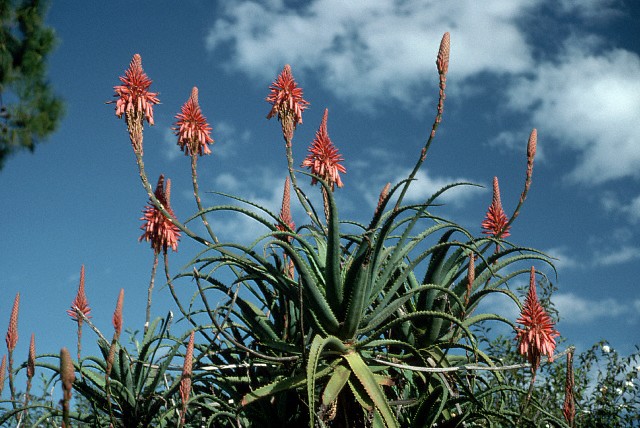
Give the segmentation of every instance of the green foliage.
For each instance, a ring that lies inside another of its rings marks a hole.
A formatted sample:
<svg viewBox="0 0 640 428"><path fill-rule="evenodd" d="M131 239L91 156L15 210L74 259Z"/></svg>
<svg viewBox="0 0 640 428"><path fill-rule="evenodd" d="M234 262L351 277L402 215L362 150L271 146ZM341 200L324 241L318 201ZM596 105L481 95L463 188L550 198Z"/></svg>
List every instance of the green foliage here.
<svg viewBox="0 0 640 428"><path fill-rule="evenodd" d="M46 58L56 44L55 32L43 22L47 4L40 0L0 0L0 169L9 155L21 148L26 148L33 152L37 143L55 131L63 114L63 104L60 98L56 96L46 78Z"/></svg>

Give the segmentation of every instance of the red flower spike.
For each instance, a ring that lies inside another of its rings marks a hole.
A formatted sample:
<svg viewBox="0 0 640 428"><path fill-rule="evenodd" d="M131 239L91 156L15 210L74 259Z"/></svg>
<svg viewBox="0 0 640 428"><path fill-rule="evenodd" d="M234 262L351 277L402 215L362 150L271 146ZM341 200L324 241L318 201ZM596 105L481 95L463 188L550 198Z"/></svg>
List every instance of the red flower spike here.
<svg viewBox="0 0 640 428"><path fill-rule="evenodd" d="M377 215L382 206L383 203L387 197L389 193L391 185L391 183L387 183L382 190L379 195L379 197L376 209L373 216Z"/></svg>
<svg viewBox="0 0 640 428"><path fill-rule="evenodd" d="M468 304L472 290L475 279L475 256L472 252L469 257L468 271L467 274L467 288L465 296L465 306Z"/></svg>
<svg viewBox="0 0 640 428"><path fill-rule="evenodd" d="M170 222L156 206L150 200L148 205L144 207L142 220L145 222L140 228L145 231L138 241L147 240L157 255L161 250L166 254L168 247L177 252L177 247L180 236L180 232L177 226ZM158 200L164 206L165 210L175 218L175 215L170 206L170 180L167 180L166 191L164 185L164 176L160 174L155 192L155 196Z"/></svg>
<svg viewBox="0 0 640 428"><path fill-rule="evenodd" d="M539 368L541 356L546 354L552 362L556 344L555 337L559 337L559 333L555 330L553 321L549 315L540 303L537 296L535 278L535 268L531 268L529 289L520 316L516 322L523 325L523 328L516 328L519 353L527 358L531 365L532 374Z"/></svg>
<svg viewBox="0 0 640 428"><path fill-rule="evenodd" d="M339 163L345 159L338 152L337 148L335 147L329 137L327 130L328 109L325 109L322 121L315 138L311 144L308 155L303 162L301 166L311 168L311 173L318 176L327 182L330 186L333 192L334 186L343 187L339 172L346 173L345 167ZM311 185L317 184L317 178L312 178Z"/></svg>
<svg viewBox="0 0 640 428"><path fill-rule="evenodd" d="M265 100L273 105L267 117L269 119L277 115L279 120L284 124L290 118L292 128L295 129L297 125L302 123L302 112L308 107L309 103L303 99L303 92L302 88L298 87L291 73L291 68L287 63L279 75L270 87L270 93Z"/></svg>
<svg viewBox="0 0 640 428"><path fill-rule="evenodd" d="M80 274L80 280L78 288L77 294L71 305L71 309L67 310L67 314L74 320L81 324L83 320L76 314L75 307L87 318L91 318L90 312L91 312L85 293L85 268L82 264Z"/></svg>
<svg viewBox="0 0 640 428"><path fill-rule="evenodd" d="M18 317L19 309L20 293L17 293L14 301L10 317L8 329L6 335L6 343L8 351L11 352L15 349L18 339Z"/></svg>
<svg viewBox="0 0 640 428"><path fill-rule="evenodd" d="M499 186L497 177L494 177L493 184L493 196L492 203L488 209L485 220L481 223L481 227L484 229L483 233L497 237L503 238L510 236L509 227L507 227L508 219L504 211L501 203Z"/></svg>
<svg viewBox="0 0 640 428"><path fill-rule="evenodd" d="M149 92L148 90L152 82L145 73L142 68L141 56L135 53L128 68L125 72L125 76L119 78L123 84L114 87L116 102L116 115L119 119L124 114L136 113L137 112L143 114L150 126L154 124L153 115L153 104L159 104L158 93Z"/></svg>
<svg viewBox="0 0 640 428"><path fill-rule="evenodd" d="M113 326L115 331L116 337L119 337L122 329L123 319L122 313L123 305L124 293L124 289L121 289L118 297L115 311L112 320Z"/></svg>
<svg viewBox="0 0 640 428"><path fill-rule="evenodd" d="M0 364L0 394L1 396L4 386L4 382L6 370L6 363L7 365L6 359L6 355L3 355L2 361Z"/></svg>
<svg viewBox="0 0 640 428"><path fill-rule="evenodd" d="M284 186L282 204L280 213L279 218L280 222L276 226L277 229L283 232L286 232L290 230L295 230L295 224L292 218L290 208L290 179L287 175ZM285 238L287 242L291 242L293 238L289 236Z"/></svg>
<svg viewBox="0 0 640 428"><path fill-rule="evenodd" d="M26 372L29 379L33 378L35 371L35 357L36 353L35 346L35 336L32 332L30 343L27 364L27 370Z"/></svg>
<svg viewBox="0 0 640 428"><path fill-rule="evenodd" d="M192 331L190 337L186 351L180 385L180 394L182 402L181 419L184 425L186 415L187 405L191 391L191 384L193 355L195 332Z"/></svg>
<svg viewBox="0 0 640 428"><path fill-rule="evenodd" d="M198 88L194 86L190 97L181 108L181 112L174 116L177 120L173 129L178 138L178 144L185 155L194 155L197 153L201 156L210 154L211 152L207 146L215 141L210 135L212 128L207 122L201 111L198 101Z"/></svg>
<svg viewBox="0 0 640 428"><path fill-rule="evenodd" d="M63 391L63 398L62 402L63 408L63 419L68 422L69 404L72 396L73 384L75 381L75 372L73 363L70 354L66 348L62 348L60 352L60 375ZM64 421L62 427L66 426Z"/></svg>
<svg viewBox="0 0 640 428"><path fill-rule="evenodd" d="M523 192L523 196L521 197L521 201L523 201L526 194L530 188L534 161L535 156L537 148L537 130L534 128L530 134L527 147L527 166L525 184L525 188Z"/></svg>
<svg viewBox="0 0 640 428"><path fill-rule="evenodd" d="M437 57L436 63L439 74L446 75L448 71L449 60L450 54L450 32L445 32L442 38Z"/></svg>
<svg viewBox="0 0 640 428"><path fill-rule="evenodd" d="M574 427L575 411L574 384L573 359L573 353L571 350L567 355L567 368L565 386L565 397L563 405L563 414L569 425L569 426Z"/></svg>

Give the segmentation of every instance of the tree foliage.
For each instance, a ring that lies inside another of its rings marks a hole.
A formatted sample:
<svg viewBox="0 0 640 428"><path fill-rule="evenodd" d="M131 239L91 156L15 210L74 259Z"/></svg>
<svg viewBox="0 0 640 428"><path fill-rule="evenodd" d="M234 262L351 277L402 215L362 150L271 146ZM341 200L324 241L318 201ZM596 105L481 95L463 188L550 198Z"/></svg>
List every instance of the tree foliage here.
<svg viewBox="0 0 640 428"><path fill-rule="evenodd" d="M56 45L55 31L44 23L46 3L40 0L0 0L0 169L10 155L22 148L33 151L37 143L55 131L63 114L63 104L61 98L55 95L46 77L46 57Z"/></svg>

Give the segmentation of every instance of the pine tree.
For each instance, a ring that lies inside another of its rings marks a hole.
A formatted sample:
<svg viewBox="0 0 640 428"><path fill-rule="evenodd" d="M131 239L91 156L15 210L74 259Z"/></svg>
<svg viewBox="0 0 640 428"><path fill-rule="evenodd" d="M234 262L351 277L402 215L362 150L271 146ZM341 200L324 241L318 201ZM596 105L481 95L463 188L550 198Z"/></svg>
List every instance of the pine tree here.
<svg viewBox="0 0 640 428"><path fill-rule="evenodd" d="M44 18L47 8L46 2L38 0L0 0L0 170L9 155L22 148L26 148L32 151L39 142L55 131L63 114L63 104L61 99L55 95L46 77L46 58L56 44L56 37L53 29L45 25Z"/></svg>

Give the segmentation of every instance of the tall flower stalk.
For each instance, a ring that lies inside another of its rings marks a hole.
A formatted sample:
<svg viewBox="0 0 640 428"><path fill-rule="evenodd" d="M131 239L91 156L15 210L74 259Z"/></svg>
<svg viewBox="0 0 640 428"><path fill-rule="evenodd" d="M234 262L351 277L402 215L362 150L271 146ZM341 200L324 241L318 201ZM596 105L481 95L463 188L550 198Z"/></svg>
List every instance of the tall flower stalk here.
<svg viewBox="0 0 640 428"><path fill-rule="evenodd" d="M199 103L197 87L193 87L190 97L181 108L181 112L176 115L177 120L173 129L178 139L178 144L183 152L191 157L191 167L193 191L194 197L199 211L203 211L203 207L199 193L197 175L197 160L199 156L212 154L208 146L214 143L211 133L212 129L202 112ZM200 217L212 240L217 244L218 240L204 213Z"/></svg>
<svg viewBox="0 0 640 428"><path fill-rule="evenodd" d="M301 166L309 168L314 176L311 180L312 185L317 184L317 176L326 182L332 192L336 185L343 188L343 184L341 180L340 173L346 173L346 168L340 163L344 160L329 137L327 127L328 109L325 109L321 123L315 137L308 150L309 152L307 156L303 161ZM322 190L326 220L329 221L329 204L327 191L323 185Z"/></svg>
<svg viewBox="0 0 640 428"><path fill-rule="evenodd" d="M4 389L5 378L5 374L7 369L7 356L3 354L2 359L2 360L0 364L0 397L1 397L3 389Z"/></svg>
<svg viewBox="0 0 640 428"><path fill-rule="evenodd" d="M33 378L35 374L35 361L36 357L35 340L35 335L32 333L30 341L26 372L27 379L25 395L24 400L24 406L27 407L29 403L30 393ZM26 416L27 410L25 410L22 417Z"/></svg>
<svg viewBox="0 0 640 428"><path fill-rule="evenodd" d="M510 228L507 216L506 215L502 206L498 178L494 176L493 183L493 193L492 202L487 211L485 219L481 225L484 234L488 234L494 238L498 239L510 236ZM500 247L499 243L496 243L496 253L498 252Z"/></svg>
<svg viewBox="0 0 640 428"><path fill-rule="evenodd" d="M521 324L523 328L516 328L516 339L518 343L518 350L521 355L525 356L531 366L531 371L532 375L528 392L525 400L522 406L522 414L530 402L536 377L537 371L540 365L542 355L546 355L551 363L553 361L556 344L555 338L560 334L555 330L553 321L550 316L541 304L537 296L535 276L535 268L531 266L530 277L529 290L522 308L520 317L515 322Z"/></svg>
<svg viewBox="0 0 640 428"><path fill-rule="evenodd" d="M294 132L298 124L302 124L302 114L304 110L308 108L309 104L303 97L303 92L302 88L298 86L292 74L290 65L287 64L271 85L269 94L265 100L271 104L271 109L267 115L267 119L277 117L281 124L283 137L284 139L288 170L292 185L300 202L311 220L320 226L320 222L307 199L298 186L293 167L294 162L292 148L292 143Z"/></svg>
<svg viewBox="0 0 640 428"><path fill-rule="evenodd" d="M79 364L81 360L81 351L82 329L84 318L91 318L91 309L88 303L85 292L85 268L82 264L80 274L80 279L77 293L67 313L73 320L77 322L77 357ZM78 315L77 311L81 312L84 317Z"/></svg>
<svg viewBox="0 0 640 428"><path fill-rule="evenodd" d="M135 54L130 63L129 68L125 71L125 75L120 78L122 84L114 87L116 101L110 101L116 104L116 115L119 119L124 115L133 149L142 156L143 150L142 142L143 122L145 118L150 125L154 125L153 110L153 105L158 104L159 100L156 93L148 91L152 81L142 69L142 60L140 54Z"/></svg>
<svg viewBox="0 0 640 428"><path fill-rule="evenodd" d="M69 406L72 396L73 385L75 381L75 372L72 360L67 348L62 348L60 352L60 370L63 393L62 405L63 411L63 417L62 428L71 428L69 416Z"/></svg>
<svg viewBox="0 0 640 428"><path fill-rule="evenodd" d="M565 397L562 409L563 415L570 427L574 428L575 416L575 407L574 386L573 355L572 351L567 354L565 389Z"/></svg>
<svg viewBox="0 0 640 428"><path fill-rule="evenodd" d="M409 175L406 182L403 186L400 194L396 202L394 210L398 210L410 185L424 162L431 144L435 137L437 129L442 120L444 109L446 82L449 64L450 52L450 33L446 32L442 37L437 57L436 64L439 77L439 95L436 115L432 125L430 134L421 151L420 156L413 169Z"/></svg>
<svg viewBox="0 0 640 428"><path fill-rule="evenodd" d="M180 413L180 422L179 426L184 426L188 405L189 398L191 393L192 385L192 372L193 356L195 332L193 330L190 335L190 336L185 355L179 388L182 406Z"/></svg>
<svg viewBox="0 0 640 428"><path fill-rule="evenodd" d="M9 321L9 324L5 339L8 352L8 373L10 393L13 407L15 409L17 405L16 400L16 395L13 372L13 363L14 365L13 353L17 344L18 338L18 317L19 311L20 293L16 293Z"/></svg>
<svg viewBox="0 0 640 428"><path fill-rule="evenodd" d="M149 325L153 291L159 255L160 251L165 258L169 248L176 252L180 235L180 229L170 221L156 205L150 200L149 205L144 207L142 219L144 223L140 228L145 232L140 236L139 241L145 240L150 243L151 247L154 251L154 257L148 293L144 330L145 334ZM168 213L175 218L175 215L170 204L170 197L171 181L167 178L165 187L164 175L160 175L154 194L155 198L162 203Z"/></svg>

